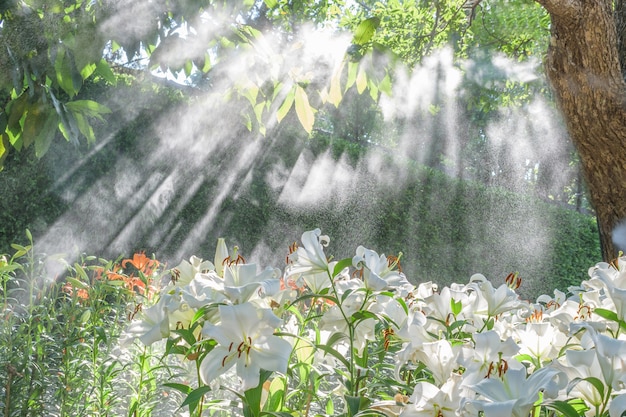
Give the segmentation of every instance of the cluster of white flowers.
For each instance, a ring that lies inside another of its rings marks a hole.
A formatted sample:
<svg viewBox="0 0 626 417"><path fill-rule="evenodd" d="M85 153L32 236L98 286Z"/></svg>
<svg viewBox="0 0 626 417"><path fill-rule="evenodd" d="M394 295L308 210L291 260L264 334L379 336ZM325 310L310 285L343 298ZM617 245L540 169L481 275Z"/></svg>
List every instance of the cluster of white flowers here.
<svg viewBox="0 0 626 417"><path fill-rule="evenodd" d="M384 256L360 246L351 260L329 261L324 251L329 239L318 229L303 233L300 247L292 247L284 272L270 268L261 271L238 256L229 254L223 239L219 240L213 264L194 257L173 269L172 281L161 290L156 302L139 313L128 327L126 337L130 340L137 338L147 345L171 336L176 330L197 328L197 340L211 340L216 343L201 358L199 373L204 384L209 384L234 366L243 390L257 387L262 369L284 375L297 358L296 346L307 334L293 318L293 308L297 304L316 311L318 330L334 352L361 357L370 342L393 339L399 348L394 351L395 375L400 381L404 372L420 366L429 377L412 382L413 393L393 400L372 400L370 408L386 415L448 417L456 416L527 417L540 406L567 415L620 417L626 409L626 256L610 264L601 262L589 270L590 279L565 294L555 289L554 296L543 295L534 302L522 301L513 289L518 283L516 275L496 289L482 274L473 275L468 283L439 288L433 282L412 285L400 270L398 258ZM321 363L328 360L327 350L314 356ZM385 322L385 335L380 333L380 322Z"/></svg>

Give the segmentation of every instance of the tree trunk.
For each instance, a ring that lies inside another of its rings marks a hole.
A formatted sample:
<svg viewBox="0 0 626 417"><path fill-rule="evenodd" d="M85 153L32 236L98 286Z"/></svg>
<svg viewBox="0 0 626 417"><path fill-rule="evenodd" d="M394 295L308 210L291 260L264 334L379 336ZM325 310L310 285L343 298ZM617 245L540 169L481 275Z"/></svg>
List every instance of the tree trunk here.
<svg viewBox="0 0 626 417"><path fill-rule="evenodd" d="M536 0L552 15L551 40L545 64L547 76L552 86L558 104L564 116L569 133L580 156L584 177L589 189L591 201L596 211L604 260L612 260L617 254L611 236L613 228L626 218L626 86L622 77L618 53L616 29L611 0Z"/></svg>

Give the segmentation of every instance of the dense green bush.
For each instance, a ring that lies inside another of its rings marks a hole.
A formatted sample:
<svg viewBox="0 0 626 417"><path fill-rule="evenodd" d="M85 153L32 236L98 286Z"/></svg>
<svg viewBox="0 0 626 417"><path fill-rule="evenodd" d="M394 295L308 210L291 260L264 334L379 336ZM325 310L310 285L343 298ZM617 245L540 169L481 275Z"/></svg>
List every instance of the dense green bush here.
<svg viewBox="0 0 626 417"><path fill-rule="evenodd" d="M88 149L55 142L45 157L39 161L28 151L12 155L0 177L0 253L9 253L11 243L20 241L26 227L32 231L36 241L48 232L48 241L66 243L74 237L61 234L64 222L75 222L74 228L85 233L77 250L115 258L142 249L176 265L182 256L209 256L217 237L227 237L229 245L238 245L243 253L267 264L276 262L275 255L299 239L302 231L318 227L331 237L331 252L342 258L353 254L339 252L360 244L390 255L403 251L402 267L413 282L433 280L443 284L465 281L477 271L499 284L509 272L517 272L525 280L520 293L530 298L558 287L564 289L586 277L584 271L601 258L594 219L526 195L453 178L437 170L424 168L409 160L399 165L384 148L321 135L306 139L301 129L288 124L290 116L266 138L254 138L247 130L222 132L218 126L199 124L198 130L182 138L182 145L158 131L171 118L184 114L188 109L166 89L150 92L141 91L144 103L129 114L127 105L114 106L140 93L124 90L112 95L113 120L120 120L119 126L101 126L97 147ZM310 165L322 157L351 171L353 177L343 189L324 188L314 203L298 204L285 197L285 185L272 184L268 174L278 166L289 176L303 159ZM195 168L186 159L186 152L200 140L224 141ZM378 175L364 162L373 152L384 166L394 166L391 178L374 178ZM242 169L230 171L250 144L259 145L260 153ZM186 170L187 177L180 176L165 193L160 191L160 183ZM121 181L120 171L125 170L134 181ZM182 155L177 155L175 145L182 147Z"/></svg>

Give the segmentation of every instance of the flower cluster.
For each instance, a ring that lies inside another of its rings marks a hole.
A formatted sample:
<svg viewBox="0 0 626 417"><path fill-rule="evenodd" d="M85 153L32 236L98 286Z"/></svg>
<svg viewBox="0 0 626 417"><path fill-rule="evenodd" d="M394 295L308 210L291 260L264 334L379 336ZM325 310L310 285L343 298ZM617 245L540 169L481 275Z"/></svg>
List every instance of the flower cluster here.
<svg viewBox="0 0 626 417"><path fill-rule="evenodd" d="M557 416L621 416L626 407L626 256L610 264L601 262L589 270L590 278L566 294L555 289L554 296L543 295L534 302L522 301L515 291L521 279L513 273L497 288L481 274L473 275L466 284L455 284L441 288L430 281L413 286L400 269L400 257L386 256L360 246L352 258L335 261L324 253L329 239L318 229L303 233L300 246L292 245L284 271L272 268L260 270L236 253L230 255L223 239L219 239L213 263L193 257L172 270L171 279L152 304L138 313L126 331L127 340L138 339L146 345L168 338L167 351L196 362L199 378L197 390L172 384L188 394L213 395L213 402L185 401L200 411L219 399L220 377L237 375L242 392L238 395L246 415L312 410L320 414L452 417L450 416L527 417L545 409Z"/></svg>

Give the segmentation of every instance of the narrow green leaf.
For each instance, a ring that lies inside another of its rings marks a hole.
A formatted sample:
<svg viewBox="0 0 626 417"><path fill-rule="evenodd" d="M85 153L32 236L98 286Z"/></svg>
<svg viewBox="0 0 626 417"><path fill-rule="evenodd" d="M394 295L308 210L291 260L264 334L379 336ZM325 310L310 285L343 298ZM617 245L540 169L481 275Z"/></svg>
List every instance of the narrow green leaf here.
<svg viewBox="0 0 626 417"><path fill-rule="evenodd" d="M193 61L189 60L187 60L184 65L184 71L186 76L189 77L191 74L193 70Z"/></svg>
<svg viewBox="0 0 626 417"><path fill-rule="evenodd" d="M359 94L363 93L363 92L367 86L367 75L365 71L364 66L360 65L358 73L356 79L356 84L357 90Z"/></svg>
<svg viewBox="0 0 626 417"><path fill-rule="evenodd" d="M76 71L70 56L62 46L58 48L54 66L56 74L57 81L60 87L71 97L76 95L80 86L75 85L77 78L73 75Z"/></svg>
<svg viewBox="0 0 626 417"><path fill-rule="evenodd" d="M163 385L167 387L172 388L184 394L189 394L192 390L193 389L189 386L184 384L174 383L164 383Z"/></svg>
<svg viewBox="0 0 626 417"><path fill-rule="evenodd" d="M392 85L391 78L387 72L380 82L378 86L379 90L388 96L392 96Z"/></svg>
<svg viewBox="0 0 626 417"><path fill-rule="evenodd" d="M89 279L87 274L83 267L80 264L76 263L74 265L74 269L75 269L79 277L85 282L89 282Z"/></svg>
<svg viewBox="0 0 626 417"><path fill-rule="evenodd" d="M315 118L315 109L309 104L308 97L304 89L301 86L297 85L295 87L295 106L297 115L300 122L306 132L310 134L312 131Z"/></svg>
<svg viewBox="0 0 626 417"><path fill-rule="evenodd" d="M549 409L556 411L560 413L565 417L578 417L582 415L574 406L567 401L557 400L550 401L546 401L541 404ZM580 406L578 403L578 409ZM586 406L585 409L589 409Z"/></svg>
<svg viewBox="0 0 626 417"><path fill-rule="evenodd" d="M85 283L75 278L69 277L65 279L68 282L74 287L82 289L87 289L90 287Z"/></svg>
<svg viewBox="0 0 626 417"><path fill-rule="evenodd" d="M357 62L349 62L348 67L348 72L345 90L349 89L356 81L359 65Z"/></svg>
<svg viewBox="0 0 626 417"><path fill-rule="evenodd" d="M322 350L328 354L330 354L343 364L345 367L349 369L350 365L345 356L330 346L330 343L326 344L317 344L316 346L317 348Z"/></svg>
<svg viewBox="0 0 626 417"><path fill-rule="evenodd" d="M201 69L201 70L203 73L207 73L212 67L211 59L208 53L205 53L204 60L204 64Z"/></svg>
<svg viewBox="0 0 626 417"><path fill-rule="evenodd" d="M287 114L291 108L294 102L295 92L295 88L289 91L283 102L277 111L277 119L279 123L282 121Z"/></svg>
<svg viewBox="0 0 626 417"><path fill-rule="evenodd" d="M616 313L616 312L610 310L599 308L597 308L593 310L593 314L594 313L608 320L619 322L619 319Z"/></svg>
<svg viewBox="0 0 626 417"><path fill-rule="evenodd" d="M338 107L342 99L341 84L341 80L343 69L345 65L345 61L342 61L340 65L334 73L330 84L330 88L326 99L336 107Z"/></svg>
<svg viewBox="0 0 626 417"><path fill-rule="evenodd" d="M575 385L582 381L588 382L596 389L599 394L601 398L604 398L605 392L605 386L603 382L599 378L593 377L587 377L585 378L576 378L572 379L568 385L566 393L569 393L573 389Z"/></svg>
<svg viewBox="0 0 626 417"><path fill-rule="evenodd" d="M102 116L104 114L110 114L111 110L106 106L92 100L77 100L66 103L65 105L67 109L73 112L82 114L87 117L91 117L96 118L102 121L104 120Z"/></svg>
<svg viewBox="0 0 626 417"><path fill-rule="evenodd" d="M212 389L208 386L201 386L188 394L186 398L181 405L180 408L187 406L189 406L191 415L194 411L197 408L198 404L204 395Z"/></svg>

